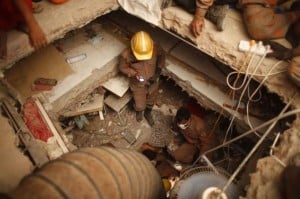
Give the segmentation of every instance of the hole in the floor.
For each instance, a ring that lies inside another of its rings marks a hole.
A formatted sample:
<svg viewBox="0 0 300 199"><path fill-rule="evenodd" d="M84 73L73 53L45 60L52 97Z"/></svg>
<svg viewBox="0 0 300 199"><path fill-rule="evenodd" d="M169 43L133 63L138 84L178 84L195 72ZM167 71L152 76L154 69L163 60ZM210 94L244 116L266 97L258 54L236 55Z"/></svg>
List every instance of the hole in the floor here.
<svg viewBox="0 0 300 199"><path fill-rule="evenodd" d="M77 56L88 62L83 64L73 63L72 70L81 75L69 78L73 81L61 83L65 85L73 83L78 96L75 101L72 97L53 103L63 109L80 109L81 115L71 111L60 116L60 123L68 139L77 147L94 147L106 145L121 148L128 148L139 150L153 162L162 177L167 178L174 175L178 176L180 168L189 169L198 158L200 152L197 147L184 149L177 155L190 158L189 164L176 160L175 155L170 154L169 143L173 141L176 133L176 143L183 144L187 141L180 133L173 129L175 112L182 106L187 107L191 113L203 118L215 135L208 142L214 141L219 148L206 155L214 166L222 169L231 175L249 153L266 130L265 128L260 129L229 144L223 144L250 130L249 122L254 128L261 123L276 117L281 111L285 105L277 95L269 93L264 86L254 95L252 100L249 104L249 114L246 109L250 96L258 86L257 82L251 81L243 97L239 101L242 91L231 92L227 85L234 85L238 75L240 77L235 86L241 85L245 79L245 75L241 74L230 76L226 85L226 77L232 70L227 66L207 56L183 42L169 35L164 44L169 57L168 62L170 68L167 75L172 78L163 77L157 101L154 107L153 114L156 124L151 128L145 119L141 122L137 122L135 112L131 102L124 100L121 107L116 104L111 92L103 87L96 87L115 76L116 70L99 70L98 65L108 64L101 61L108 57L114 59L121 51L123 44L127 44L133 31L130 27L121 26L116 19L121 17L115 16L106 16L104 22L100 19L96 24L89 25L85 31L79 30L68 33L64 39L55 43L56 49L69 61ZM254 170L256 161L260 158L269 155L269 149L273 142L276 132L282 132L290 127L296 116L291 116L280 120L254 156L236 178L242 187L249 183L248 174ZM105 105L99 113L99 108L86 114L84 108L90 104L96 104L110 97L110 106ZM167 35L154 29L150 32L159 40ZM195 162L197 166L204 166L208 165L204 157ZM49 96L54 101L65 96L54 96L58 93L52 92ZM175 40L173 47L167 42L171 40ZM82 84L79 89L74 82ZM71 89L64 92L73 94ZM73 102L69 104L64 102L69 100ZM199 106L198 102L203 103L203 107ZM238 112L239 116L235 116L234 111ZM151 29L147 23L146 29ZM143 24L139 28L146 28ZM254 120L247 119L247 115ZM234 114L235 120L231 123ZM62 85L60 89L67 88ZM116 48L116 52L110 50ZM89 73L89 76L83 76ZM92 61L88 59L92 57Z"/></svg>

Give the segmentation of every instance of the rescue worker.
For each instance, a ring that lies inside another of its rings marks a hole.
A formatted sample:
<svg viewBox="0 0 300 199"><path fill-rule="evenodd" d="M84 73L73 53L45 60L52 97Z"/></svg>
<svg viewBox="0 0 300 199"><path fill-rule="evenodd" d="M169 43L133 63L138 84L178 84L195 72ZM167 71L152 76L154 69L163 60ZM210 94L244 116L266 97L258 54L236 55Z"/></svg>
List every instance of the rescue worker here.
<svg viewBox="0 0 300 199"><path fill-rule="evenodd" d="M292 44L292 49L287 48L275 42L271 41L264 42L265 44L269 44L274 52L268 54L269 57L274 57L278 59L284 60L288 60L293 59L289 67L288 75L299 87L300 66L299 57L297 61L296 57L300 55L300 2L296 1L292 4L290 10L283 13L276 13L275 9L278 5L288 1L289 0L240 0L239 7L241 7L243 11L243 17L244 23L250 36L254 39L259 40L268 40L281 38L285 38Z"/></svg>
<svg viewBox="0 0 300 199"><path fill-rule="evenodd" d="M300 14L300 10L294 10L282 13L276 13L275 9L278 5L280 3L286 2L287 0L280 1L276 0L241 0L239 3L239 7L241 7L243 11L243 18L248 32L250 36L254 39L260 40L273 39L284 38L290 26L295 23L299 24Z"/></svg>
<svg viewBox="0 0 300 199"><path fill-rule="evenodd" d="M7 53L7 31L25 25L21 30L24 31L29 35L31 42L32 46L37 49L42 47L46 45L47 41L44 33L35 19L32 13L32 0L1 0L0 3L0 58L5 58Z"/></svg>
<svg viewBox="0 0 300 199"><path fill-rule="evenodd" d="M202 153L214 147L215 145L215 138L214 133L209 131L207 123L201 118L195 115L190 113L188 109L181 107L177 112L175 118L175 124L179 127L180 133L184 136L186 143L181 145L174 151L173 155L176 160L182 161L182 159L192 161L192 154L195 154L195 147ZM212 157L211 153L206 156L211 159Z"/></svg>
<svg viewBox="0 0 300 199"><path fill-rule="evenodd" d="M154 125L154 120L153 120L151 112L157 96L158 95L159 81L159 77L162 69L165 65L165 54L161 48L158 44L154 43L152 39L148 33L144 31L140 31L135 33L131 40L131 46L123 51L121 55L119 66L120 71L126 75L130 78L130 88L132 92L134 101L134 107L136 111L136 121L141 122L143 118L143 112L146 119L151 126Z"/></svg>
<svg viewBox="0 0 300 199"><path fill-rule="evenodd" d="M189 12L194 13L194 16L190 26L191 33L196 37L200 35L205 26L205 22L204 18L206 18L215 24L217 28L217 30L222 31L224 28L224 20L229 7L227 6L229 5L213 5L214 1L215 0L175 0L175 2ZM221 2L221 0L216 0L216 3ZM226 3L230 1L231 0L227 0Z"/></svg>

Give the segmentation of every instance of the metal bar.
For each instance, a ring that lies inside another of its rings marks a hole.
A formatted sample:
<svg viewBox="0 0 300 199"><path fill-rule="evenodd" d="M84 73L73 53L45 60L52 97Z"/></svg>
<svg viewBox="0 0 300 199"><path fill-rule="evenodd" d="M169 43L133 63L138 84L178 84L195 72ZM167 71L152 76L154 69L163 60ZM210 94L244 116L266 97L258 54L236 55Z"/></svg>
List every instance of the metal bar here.
<svg viewBox="0 0 300 199"><path fill-rule="evenodd" d="M216 168L207 157L206 155L201 155L201 156L205 162L206 162L208 166L212 168L212 169L216 174L220 174Z"/></svg>
<svg viewBox="0 0 300 199"><path fill-rule="evenodd" d="M278 116L276 118L278 119L274 121L273 122L269 127L267 130L262 136L257 143L252 149L235 171L231 176L223 188L223 192L225 193L225 192L232 182L237 175L256 150L261 144L269 134L271 131L275 126L279 119L279 117L283 115L284 113L288 108L293 100L293 98L282 110Z"/></svg>
<svg viewBox="0 0 300 199"><path fill-rule="evenodd" d="M286 167L286 164L282 161L275 155L273 154L273 150L275 147L275 146L277 143L279 139L280 135L280 133L277 133L277 134L271 147L270 152L270 156L274 159L280 164L284 167Z"/></svg>
<svg viewBox="0 0 300 199"><path fill-rule="evenodd" d="M300 112L300 109L297 109L290 111L280 116L274 117L276 118L271 119L260 125L256 127L255 128L248 131L243 134L232 139L226 142L211 149L203 153L197 158L193 164L193 166L201 159L201 155L206 154L207 154L223 147L240 139L244 137L249 135L255 131L264 127L270 124L276 120L282 119L282 118L290 116L296 114Z"/></svg>

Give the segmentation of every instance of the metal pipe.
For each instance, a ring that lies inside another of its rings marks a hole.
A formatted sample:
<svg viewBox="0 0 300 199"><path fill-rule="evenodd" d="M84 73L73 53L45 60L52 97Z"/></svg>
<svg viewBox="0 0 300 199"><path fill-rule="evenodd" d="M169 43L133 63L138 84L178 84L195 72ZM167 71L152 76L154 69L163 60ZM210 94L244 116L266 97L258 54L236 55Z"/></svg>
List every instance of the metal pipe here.
<svg viewBox="0 0 300 199"><path fill-rule="evenodd" d="M269 153L272 158L274 159L280 164L284 167L286 167L286 164L282 161L275 155L273 154L273 150L275 147L275 146L279 139L280 135L280 133L277 133L277 134L271 147L270 152L271 153Z"/></svg>
<svg viewBox="0 0 300 199"><path fill-rule="evenodd" d="M262 143L271 131L275 126L279 119L279 117L283 115L284 113L288 108L293 100L293 98L282 110L278 116L277 117L276 116L277 120L274 120L272 124L271 124L267 130L262 136L257 143L252 149L242 162L231 176L223 188L223 191L224 193L229 186L240 171L244 166L246 163L257 149Z"/></svg>
<svg viewBox="0 0 300 199"><path fill-rule="evenodd" d="M219 174L218 170L216 168L207 157L206 155L201 155L201 156L203 159L207 164L215 173Z"/></svg>

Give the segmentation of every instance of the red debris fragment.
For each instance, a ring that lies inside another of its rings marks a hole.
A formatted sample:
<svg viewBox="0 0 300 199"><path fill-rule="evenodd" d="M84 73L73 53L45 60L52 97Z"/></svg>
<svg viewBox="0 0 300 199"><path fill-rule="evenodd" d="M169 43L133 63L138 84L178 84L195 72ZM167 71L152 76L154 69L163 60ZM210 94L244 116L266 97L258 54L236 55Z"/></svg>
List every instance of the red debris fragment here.
<svg viewBox="0 0 300 199"><path fill-rule="evenodd" d="M36 139L38 139L47 142L48 138L52 137L53 135L49 128L48 127L47 123L44 121L42 116L35 102L32 98L29 98L24 104L24 119L25 123L30 131Z"/></svg>
<svg viewBox="0 0 300 199"><path fill-rule="evenodd" d="M31 90L34 91L47 91L52 90L53 86L47 85L37 85L33 84L31 87Z"/></svg>

